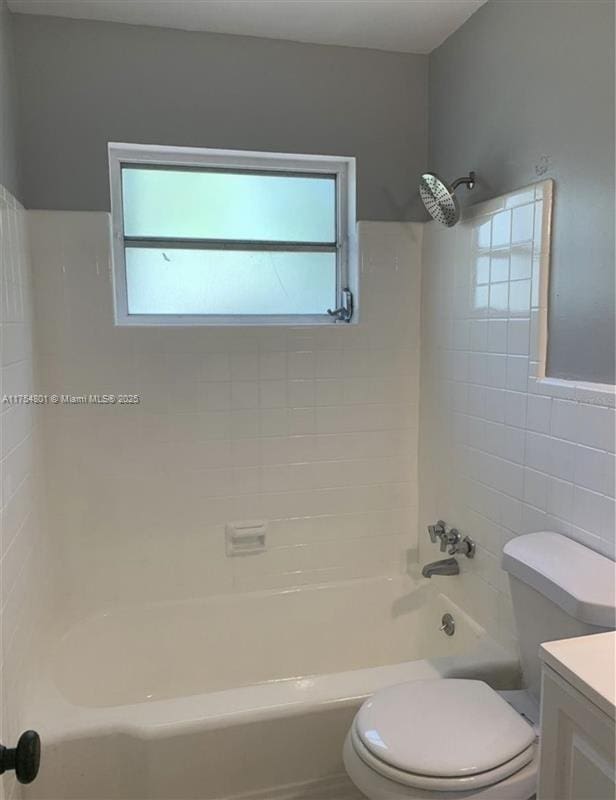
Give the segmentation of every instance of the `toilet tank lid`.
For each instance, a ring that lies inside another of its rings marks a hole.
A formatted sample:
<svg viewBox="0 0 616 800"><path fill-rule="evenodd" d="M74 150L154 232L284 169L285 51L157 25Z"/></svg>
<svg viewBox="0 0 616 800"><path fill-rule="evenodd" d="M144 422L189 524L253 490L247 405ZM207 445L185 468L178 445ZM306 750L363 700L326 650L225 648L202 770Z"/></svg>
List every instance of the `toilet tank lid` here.
<svg viewBox="0 0 616 800"><path fill-rule="evenodd" d="M504 546L502 567L511 575L530 586L552 601L575 619L588 624L614 629L616 613L616 564L610 559L565 536L551 532L538 532L515 537Z"/></svg>

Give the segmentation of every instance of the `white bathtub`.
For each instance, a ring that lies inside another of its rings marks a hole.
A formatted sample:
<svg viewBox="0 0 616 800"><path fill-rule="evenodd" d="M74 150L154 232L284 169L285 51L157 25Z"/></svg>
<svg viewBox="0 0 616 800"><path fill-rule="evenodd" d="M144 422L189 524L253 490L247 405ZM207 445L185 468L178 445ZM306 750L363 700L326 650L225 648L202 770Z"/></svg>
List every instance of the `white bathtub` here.
<svg viewBox="0 0 616 800"><path fill-rule="evenodd" d="M207 800L263 791L272 798L277 787L314 781L335 781L342 772L341 751L344 736L359 703L376 689L403 681L428 677L467 676L484 678L496 688L515 688L518 672L514 658L488 640L482 630L439 591L447 587L446 578L429 581L384 578L284 591L222 596L186 603L117 610L79 623L60 634L51 635L37 663L44 666L30 687L26 724L40 731L44 746L40 778L25 791L25 797L49 800ZM456 634L451 638L439 631L442 615L448 611L456 618Z"/></svg>

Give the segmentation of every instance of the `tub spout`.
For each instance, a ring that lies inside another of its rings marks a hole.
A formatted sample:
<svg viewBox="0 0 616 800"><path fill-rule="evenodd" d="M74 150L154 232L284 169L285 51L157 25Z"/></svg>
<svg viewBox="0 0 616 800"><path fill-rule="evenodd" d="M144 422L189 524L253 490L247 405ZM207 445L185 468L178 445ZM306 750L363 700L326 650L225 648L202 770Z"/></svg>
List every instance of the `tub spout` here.
<svg viewBox="0 0 616 800"><path fill-rule="evenodd" d="M427 564L422 568L422 577L430 578L434 575L450 576L459 574L460 570L457 560L454 558L448 558Z"/></svg>

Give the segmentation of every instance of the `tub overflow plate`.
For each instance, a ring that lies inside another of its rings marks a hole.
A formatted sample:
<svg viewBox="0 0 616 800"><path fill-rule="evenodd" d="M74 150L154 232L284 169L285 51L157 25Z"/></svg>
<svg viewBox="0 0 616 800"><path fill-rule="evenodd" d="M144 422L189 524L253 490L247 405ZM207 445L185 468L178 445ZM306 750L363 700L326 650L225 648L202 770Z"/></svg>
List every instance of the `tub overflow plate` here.
<svg viewBox="0 0 616 800"><path fill-rule="evenodd" d="M455 621L453 617L450 613L446 613L442 616L440 628L438 629L448 636L453 636L455 632Z"/></svg>

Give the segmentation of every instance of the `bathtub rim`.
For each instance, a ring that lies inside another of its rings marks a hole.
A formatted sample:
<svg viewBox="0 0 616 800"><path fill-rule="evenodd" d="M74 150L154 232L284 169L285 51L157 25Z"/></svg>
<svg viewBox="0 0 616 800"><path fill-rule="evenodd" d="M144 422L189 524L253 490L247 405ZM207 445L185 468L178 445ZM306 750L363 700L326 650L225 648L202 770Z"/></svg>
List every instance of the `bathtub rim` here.
<svg viewBox="0 0 616 800"><path fill-rule="evenodd" d="M305 713L330 705L346 706L357 705L379 689L409 680L457 677L479 677L498 689L511 689L519 687L520 675L518 657L490 638L483 628L443 592L437 590L436 595L444 600L456 614L463 615L477 637L474 645L466 653L413 660L302 677L291 677L195 694L108 706L76 705L66 697L55 683L49 661L47 670L29 678L24 711L24 725L31 724L44 735L48 743L74 737L115 733L147 739L224 727ZM57 628L48 632L33 663L40 665L46 663L43 653L63 635Z"/></svg>

